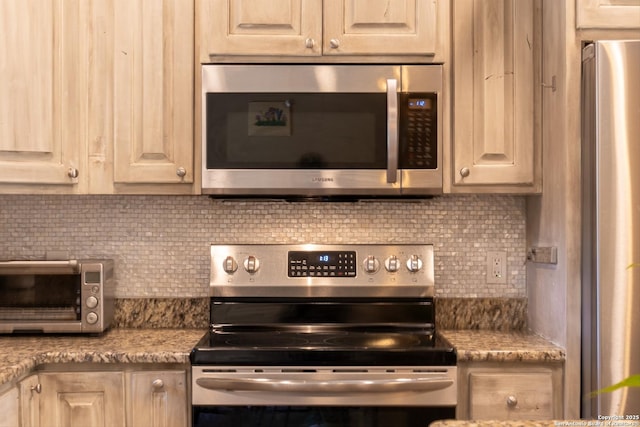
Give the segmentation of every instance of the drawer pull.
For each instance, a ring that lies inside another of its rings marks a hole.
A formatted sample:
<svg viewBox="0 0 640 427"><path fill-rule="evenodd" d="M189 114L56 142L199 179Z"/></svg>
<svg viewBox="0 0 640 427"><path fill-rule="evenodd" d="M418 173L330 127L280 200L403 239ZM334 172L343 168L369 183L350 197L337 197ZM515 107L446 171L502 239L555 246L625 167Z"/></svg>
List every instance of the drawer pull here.
<svg viewBox="0 0 640 427"><path fill-rule="evenodd" d="M161 379L157 379L152 382L153 389L161 389L164 385L163 380Z"/></svg>
<svg viewBox="0 0 640 427"><path fill-rule="evenodd" d="M511 395L507 397L506 402L508 406L512 408L516 406L518 402L516 396Z"/></svg>

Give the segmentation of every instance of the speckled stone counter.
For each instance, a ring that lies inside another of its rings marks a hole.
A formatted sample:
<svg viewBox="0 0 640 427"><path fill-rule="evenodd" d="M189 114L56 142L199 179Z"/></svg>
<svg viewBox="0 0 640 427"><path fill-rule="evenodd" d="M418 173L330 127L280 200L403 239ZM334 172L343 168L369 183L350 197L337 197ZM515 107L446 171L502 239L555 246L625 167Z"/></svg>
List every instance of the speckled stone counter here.
<svg viewBox="0 0 640 427"><path fill-rule="evenodd" d="M530 332L522 331L514 331L508 332L485 330L439 330L440 335L454 347L457 351L458 362L476 362L480 361L495 362L561 362L565 360L565 351L547 340Z"/></svg>
<svg viewBox="0 0 640 427"><path fill-rule="evenodd" d="M430 424L429 427L547 427L574 426L588 425L588 421L584 420L564 421L560 420L538 421L501 421L493 420L481 421L443 420L441 421L436 421Z"/></svg>
<svg viewBox="0 0 640 427"><path fill-rule="evenodd" d="M435 301L436 309L436 325L441 329L479 329L503 331L525 330L527 325L527 300L523 298L444 298L437 297Z"/></svg>
<svg viewBox="0 0 640 427"><path fill-rule="evenodd" d="M205 329L113 329L100 336L74 336L70 335L42 336L12 336L0 335L0 386L24 376L40 365L59 363L164 363L189 364L189 352L206 331Z"/></svg>

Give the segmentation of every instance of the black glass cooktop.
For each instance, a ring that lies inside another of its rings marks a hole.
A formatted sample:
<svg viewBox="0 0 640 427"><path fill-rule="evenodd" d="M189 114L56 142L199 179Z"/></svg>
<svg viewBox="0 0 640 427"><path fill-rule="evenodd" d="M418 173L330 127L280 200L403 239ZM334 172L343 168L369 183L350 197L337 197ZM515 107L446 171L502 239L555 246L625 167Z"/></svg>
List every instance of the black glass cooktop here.
<svg viewBox="0 0 640 427"><path fill-rule="evenodd" d="M223 364L244 365L373 365L444 366L456 364L456 354L454 350L430 331L384 330L373 328L373 330L309 330L279 330L264 328L253 330L218 330L210 332L203 337L191 352L191 363L197 365Z"/></svg>

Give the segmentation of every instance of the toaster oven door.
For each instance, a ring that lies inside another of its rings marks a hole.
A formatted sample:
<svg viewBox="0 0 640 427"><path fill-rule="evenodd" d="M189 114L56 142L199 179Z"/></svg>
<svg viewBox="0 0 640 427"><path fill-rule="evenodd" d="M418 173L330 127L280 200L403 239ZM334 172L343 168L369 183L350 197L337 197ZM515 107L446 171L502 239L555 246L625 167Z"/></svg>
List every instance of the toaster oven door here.
<svg viewBox="0 0 640 427"><path fill-rule="evenodd" d="M27 332L74 332L81 329L81 274L77 265L72 262L51 262L46 261L37 263L31 262L6 262L0 263L0 333Z"/></svg>

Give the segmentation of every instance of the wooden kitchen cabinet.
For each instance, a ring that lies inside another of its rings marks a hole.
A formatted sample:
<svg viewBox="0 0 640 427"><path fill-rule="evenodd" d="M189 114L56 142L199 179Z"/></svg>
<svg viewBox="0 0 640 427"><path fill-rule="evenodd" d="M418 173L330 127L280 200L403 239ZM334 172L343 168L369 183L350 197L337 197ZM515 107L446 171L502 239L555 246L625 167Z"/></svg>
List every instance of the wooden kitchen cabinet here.
<svg viewBox="0 0 640 427"><path fill-rule="evenodd" d="M459 363L459 391L457 413L457 419L494 420L530 420L563 419L562 405L563 394L562 387L562 363L517 363L513 362L497 363Z"/></svg>
<svg viewBox="0 0 640 427"><path fill-rule="evenodd" d="M539 0L457 0L452 2L453 26L453 77L452 192L489 192L536 193L541 191L541 142L539 136L539 110L541 85L539 79Z"/></svg>
<svg viewBox="0 0 640 427"><path fill-rule="evenodd" d="M14 387L0 394L0 427L14 427L19 426L19 391L17 387Z"/></svg>
<svg viewBox="0 0 640 427"><path fill-rule="evenodd" d="M194 176L193 104L194 100L194 0L114 0L114 96L113 107L114 123L113 127L114 149L113 178L116 192L129 192L129 187L120 188L118 184L186 184L186 192L190 191ZM98 192L111 192L105 188Z"/></svg>
<svg viewBox="0 0 640 427"><path fill-rule="evenodd" d="M25 379L19 385L21 427L58 426L125 426L129 427L146 426L152 427L156 426L187 427L189 423L189 404L187 394L187 370L178 368L154 369L154 367L131 367L124 365L113 365L102 372L100 364L88 369L70 365L51 365L43 368L44 370ZM60 369L69 369L74 371L57 371Z"/></svg>
<svg viewBox="0 0 640 427"><path fill-rule="evenodd" d="M40 417L41 425L56 427L74 426L99 427L111 425L125 425L125 412L124 375L120 372L57 372L39 374L39 381L41 385L40 408Z"/></svg>
<svg viewBox="0 0 640 427"><path fill-rule="evenodd" d="M128 425L135 426L161 427L163 426L184 427L188 425L189 412L188 407L186 382L186 373L182 371L142 371L130 373L129 390Z"/></svg>
<svg viewBox="0 0 640 427"><path fill-rule="evenodd" d="M640 28L640 0L576 0L576 27L580 29L636 29Z"/></svg>
<svg viewBox="0 0 640 427"><path fill-rule="evenodd" d="M2 0L0 6L0 96L0 192L18 192L37 184L43 184L42 192L79 193L86 191L86 128L81 124L86 123L88 102L87 77L89 64L83 18L85 3L81 1L40 0L36 3L22 0Z"/></svg>
<svg viewBox="0 0 640 427"><path fill-rule="evenodd" d="M443 13L444 1L398 0L282 0L267 2L260 0L202 0L198 11L200 31L200 62L211 62L214 57L227 55L272 56L297 56L310 57L326 55L437 55L444 30L437 25L444 25Z"/></svg>
<svg viewBox="0 0 640 427"><path fill-rule="evenodd" d="M41 0L35 8L34 3L22 0L0 1L0 50L0 91L4 95L0 101L0 193L157 194L191 194L197 192L194 187L194 0Z"/></svg>
<svg viewBox="0 0 640 427"><path fill-rule="evenodd" d="M31 375L19 382L18 387L20 395L20 427L40 427L41 425L39 415L40 395L41 387L37 373L36 375Z"/></svg>

